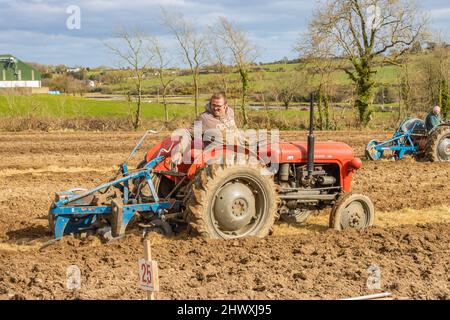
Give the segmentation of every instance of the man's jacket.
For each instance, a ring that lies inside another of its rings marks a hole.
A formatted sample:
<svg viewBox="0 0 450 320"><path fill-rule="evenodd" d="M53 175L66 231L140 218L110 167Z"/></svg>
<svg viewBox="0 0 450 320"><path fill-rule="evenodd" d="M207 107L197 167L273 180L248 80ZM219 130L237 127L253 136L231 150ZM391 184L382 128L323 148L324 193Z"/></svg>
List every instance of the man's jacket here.
<svg viewBox="0 0 450 320"><path fill-rule="evenodd" d="M440 124L441 120L440 116L438 115L436 115L432 112L430 112L427 116L425 122L426 128L428 132L432 130L432 129Z"/></svg>

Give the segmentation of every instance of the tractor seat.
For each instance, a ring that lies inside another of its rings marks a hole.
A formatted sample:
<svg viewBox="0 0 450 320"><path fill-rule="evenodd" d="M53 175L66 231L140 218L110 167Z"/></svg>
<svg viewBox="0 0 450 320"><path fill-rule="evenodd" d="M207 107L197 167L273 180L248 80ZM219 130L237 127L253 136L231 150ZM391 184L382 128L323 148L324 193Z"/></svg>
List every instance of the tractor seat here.
<svg viewBox="0 0 450 320"><path fill-rule="evenodd" d="M426 123L422 120L417 118L413 118L406 121L402 124L401 129L404 133L408 132L409 130L413 129L413 134L426 134L427 132L425 124Z"/></svg>

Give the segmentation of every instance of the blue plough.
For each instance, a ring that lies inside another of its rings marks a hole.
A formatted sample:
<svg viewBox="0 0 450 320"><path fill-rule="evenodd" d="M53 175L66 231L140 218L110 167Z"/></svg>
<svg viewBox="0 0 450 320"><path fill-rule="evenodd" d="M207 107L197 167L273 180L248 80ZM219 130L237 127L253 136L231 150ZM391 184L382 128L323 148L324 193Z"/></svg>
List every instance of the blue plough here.
<svg viewBox="0 0 450 320"><path fill-rule="evenodd" d="M392 156L396 160L402 159L406 154L410 154L416 156L423 150L423 142L426 141L428 135L425 126L424 121L419 119L406 119L401 124L394 134L392 138L386 141L380 142L376 140L371 140L366 147L366 157L370 160L380 160L384 155L385 151L390 151Z"/></svg>
<svg viewBox="0 0 450 320"><path fill-rule="evenodd" d="M143 215L151 220L160 222L164 220L164 215L170 210L179 211L183 202L173 199L159 199L155 186L152 180L154 167L166 158L162 154L171 150L162 149L155 158L139 169L130 171L126 163L131 159L140 147L148 134L157 132L148 130L135 147L126 161L119 165L119 170L113 179L90 190L80 189L72 189L64 192L56 193L56 197L49 210L49 223L54 235L55 239L59 239L65 235L72 234L79 234L85 232L96 232L105 235L109 240L124 236L126 228L130 221L136 214ZM132 192L130 188L136 181L147 184L151 193L151 201L147 202L143 201ZM99 194L105 195L111 188L115 191L104 197L107 201L99 201ZM183 173L174 172L172 173L179 176ZM173 172L164 172L165 175Z"/></svg>

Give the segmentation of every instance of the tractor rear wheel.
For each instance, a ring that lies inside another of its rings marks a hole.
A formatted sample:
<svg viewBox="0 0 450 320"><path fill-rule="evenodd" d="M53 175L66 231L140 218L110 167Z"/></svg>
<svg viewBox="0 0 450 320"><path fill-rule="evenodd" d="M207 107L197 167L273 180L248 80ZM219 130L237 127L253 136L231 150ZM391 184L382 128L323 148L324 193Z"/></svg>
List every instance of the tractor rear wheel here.
<svg viewBox="0 0 450 320"><path fill-rule="evenodd" d="M278 218L277 208L278 204L278 197L272 175L266 168L259 164L250 164L247 160L246 164L222 165L208 165L197 172L189 194L186 198L185 220L189 223L190 230L204 237L229 239L246 237L251 236L264 237L269 234L274 223Z"/></svg>
<svg viewBox="0 0 450 320"><path fill-rule="evenodd" d="M348 229L363 229L373 225L374 219L374 206L371 200L366 196L358 194L348 193L340 197L334 206L330 215L329 227L340 231Z"/></svg>
<svg viewBox="0 0 450 320"><path fill-rule="evenodd" d="M443 125L439 127L429 136L427 144L425 149L425 153L428 160L434 162L450 162L450 126Z"/></svg>

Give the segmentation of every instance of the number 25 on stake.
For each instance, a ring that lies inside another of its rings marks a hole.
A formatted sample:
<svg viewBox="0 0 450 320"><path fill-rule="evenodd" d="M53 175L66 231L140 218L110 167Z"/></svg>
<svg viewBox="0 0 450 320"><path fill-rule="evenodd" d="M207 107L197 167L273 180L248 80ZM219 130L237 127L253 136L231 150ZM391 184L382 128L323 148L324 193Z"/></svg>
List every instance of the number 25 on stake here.
<svg viewBox="0 0 450 320"><path fill-rule="evenodd" d="M144 259L140 259L139 262L139 285L141 289L149 291L157 291L157 289L155 285L155 280L157 276L157 262L155 261L147 261Z"/></svg>

